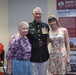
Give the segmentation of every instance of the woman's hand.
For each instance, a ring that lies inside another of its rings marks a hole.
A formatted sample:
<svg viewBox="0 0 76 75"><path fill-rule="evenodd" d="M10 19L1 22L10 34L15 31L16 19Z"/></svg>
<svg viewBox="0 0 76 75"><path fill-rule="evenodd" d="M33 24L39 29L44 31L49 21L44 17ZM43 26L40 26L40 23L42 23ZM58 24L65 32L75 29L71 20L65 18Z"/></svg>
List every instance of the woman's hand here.
<svg viewBox="0 0 76 75"><path fill-rule="evenodd" d="M67 58L67 63L70 63L70 58Z"/></svg>
<svg viewBox="0 0 76 75"><path fill-rule="evenodd" d="M11 75L12 75L12 68L8 68L8 74Z"/></svg>

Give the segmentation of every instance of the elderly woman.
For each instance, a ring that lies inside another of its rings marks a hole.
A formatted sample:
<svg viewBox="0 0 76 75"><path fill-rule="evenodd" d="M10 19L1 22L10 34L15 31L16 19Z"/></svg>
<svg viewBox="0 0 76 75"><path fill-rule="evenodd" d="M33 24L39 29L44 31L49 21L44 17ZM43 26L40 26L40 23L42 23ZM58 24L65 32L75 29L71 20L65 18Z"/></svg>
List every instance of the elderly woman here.
<svg viewBox="0 0 76 75"><path fill-rule="evenodd" d="M10 74L15 75L31 75L31 66L30 62L31 50L31 45L29 41L29 40L26 35L28 34L28 32L29 26L27 22L21 22L18 27L18 29L19 33L13 36L14 37L10 40L8 50L6 54L7 62L7 73L5 74L9 75L7 74L12 75Z"/></svg>

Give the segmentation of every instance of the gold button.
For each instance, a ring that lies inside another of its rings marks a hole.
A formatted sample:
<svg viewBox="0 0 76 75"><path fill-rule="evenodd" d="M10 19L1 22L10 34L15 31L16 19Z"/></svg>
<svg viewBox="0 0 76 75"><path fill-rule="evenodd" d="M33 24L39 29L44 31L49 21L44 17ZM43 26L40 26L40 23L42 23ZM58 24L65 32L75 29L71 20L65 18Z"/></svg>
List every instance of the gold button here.
<svg viewBox="0 0 76 75"><path fill-rule="evenodd" d="M39 46L43 46L43 42L41 40L39 43Z"/></svg>
<svg viewBox="0 0 76 75"><path fill-rule="evenodd" d="M37 31L40 32L40 30Z"/></svg>
<svg viewBox="0 0 76 75"><path fill-rule="evenodd" d="M36 31L39 33L40 33L40 30Z"/></svg>
<svg viewBox="0 0 76 75"><path fill-rule="evenodd" d="M37 35L40 36L40 35L41 34Z"/></svg>
<svg viewBox="0 0 76 75"><path fill-rule="evenodd" d="M40 39L39 40L40 42Z"/></svg>
<svg viewBox="0 0 76 75"><path fill-rule="evenodd" d="M38 26L39 28L39 25Z"/></svg>

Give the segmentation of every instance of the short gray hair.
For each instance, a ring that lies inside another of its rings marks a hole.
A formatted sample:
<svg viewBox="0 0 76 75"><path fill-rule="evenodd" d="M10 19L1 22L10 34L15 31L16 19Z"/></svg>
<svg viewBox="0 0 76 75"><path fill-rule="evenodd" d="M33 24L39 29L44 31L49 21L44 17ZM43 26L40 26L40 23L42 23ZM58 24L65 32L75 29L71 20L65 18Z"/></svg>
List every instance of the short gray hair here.
<svg viewBox="0 0 76 75"><path fill-rule="evenodd" d="M35 9L34 7L33 14L36 10L40 10L42 14L42 9L40 7L36 7Z"/></svg>
<svg viewBox="0 0 76 75"><path fill-rule="evenodd" d="M22 22L18 24L18 29L19 29L24 25L28 26L29 29L29 24L26 22L22 21Z"/></svg>

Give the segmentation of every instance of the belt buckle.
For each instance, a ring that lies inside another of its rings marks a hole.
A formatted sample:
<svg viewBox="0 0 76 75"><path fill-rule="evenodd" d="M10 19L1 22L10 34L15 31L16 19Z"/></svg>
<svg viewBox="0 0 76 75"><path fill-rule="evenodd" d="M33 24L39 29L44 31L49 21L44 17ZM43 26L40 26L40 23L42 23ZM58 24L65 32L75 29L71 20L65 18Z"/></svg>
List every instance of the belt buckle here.
<svg viewBox="0 0 76 75"><path fill-rule="evenodd" d="M43 46L43 42L41 40L39 43L39 46Z"/></svg>

